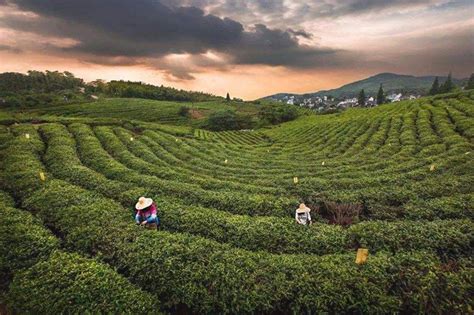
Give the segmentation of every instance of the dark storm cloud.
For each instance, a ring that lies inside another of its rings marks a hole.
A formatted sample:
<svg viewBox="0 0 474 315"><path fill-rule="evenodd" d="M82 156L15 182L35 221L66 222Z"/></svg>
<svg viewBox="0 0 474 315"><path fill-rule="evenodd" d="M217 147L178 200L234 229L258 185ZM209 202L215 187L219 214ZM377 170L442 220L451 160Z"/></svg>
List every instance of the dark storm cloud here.
<svg viewBox="0 0 474 315"><path fill-rule="evenodd" d="M318 55L331 53L332 50L301 46L298 41L297 36L309 38L310 34L303 31L291 31L273 30L260 24L249 30L244 30L243 24L228 18L221 18L210 14L206 15L201 9L194 7L170 7L153 0L136 0L132 1L120 0L85 0L81 1L69 0L9 0L22 10L35 12L44 18L31 21L28 17L14 16L5 19L3 23L12 28L31 31L51 35L76 39L78 44L66 49L72 52L88 53L102 56L153 57L162 56L172 53L181 53L198 54L213 50L229 55L238 64L261 64L291 66L310 66ZM258 5L265 10L271 10L274 6L271 1L260 0Z"/></svg>

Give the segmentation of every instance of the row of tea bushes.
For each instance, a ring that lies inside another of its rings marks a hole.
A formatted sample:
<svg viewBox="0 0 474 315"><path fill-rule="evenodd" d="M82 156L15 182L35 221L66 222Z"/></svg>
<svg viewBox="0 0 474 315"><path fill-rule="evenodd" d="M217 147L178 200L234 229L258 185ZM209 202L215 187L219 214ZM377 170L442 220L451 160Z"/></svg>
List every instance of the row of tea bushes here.
<svg viewBox="0 0 474 315"><path fill-rule="evenodd" d="M72 124L69 128L76 138L78 148L81 159L86 165L104 174L109 178L125 182L133 183L140 186L147 187L161 194L179 197L187 202L217 209L231 211L237 214L264 215L284 216L291 215L298 202L297 200L282 197L274 198L264 195L250 195L242 193L228 191L216 192L204 190L195 185L164 180L152 175L139 174L116 161L104 150L92 131L87 125Z"/></svg>
<svg viewBox="0 0 474 315"><path fill-rule="evenodd" d="M380 253L372 256L365 266L360 267L354 264L354 254L325 255L320 257L301 255L274 255L237 249L205 239L182 234L149 231L125 226L122 207L88 192L63 182L53 180L26 200L25 204L65 233L68 245L77 250L96 253L121 270L144 289L159 296L169 308L184 304L195 312L208 313L212 312L233 313L262 312L282 310L299 312L304 311L334 311L373 312L428 309L432 307L446 311L455 308L468 308L465 300L469 292L468 271L463 265L458 271L444 271L441 263L435 256L421 252L400 252L395 255ZM105 211L114 219L105 226L101 222ZM453 298L449 288L453 286L460 288ZM55 202L59 196L67 196L65 202ZM430 292L430 298L426 299L426 292Z"/></svg>
<svg viewBox="0 0 474 315"><path fill-rule="evenodd" d="M51 232L44 227L41 221L28 212L11 207L13 202L8 201L0 203L0 299L12 311L19 314L96 313L123 313L148 314L159 311L157 300L153 299L149 294L138 289L108 266L93 260L80 257L76 254L69 254L59 251L60 242ZM10 199L5 193L1 192L2 201Z"/></svg>
<svg viewBox="0 0 474 315"><path fill-rule="evenodd" d="M182 204L169 197L151 194L158 203L163 226L166 230L196 234L235 246L251 250L264 250L277 253L301 253L324 254L342 252L348 250L357 244L365 245L373 252L383 250L393 251L423 249L434 251L443 256L460 256L469 254L469 244L474 238L469 232L474 226L468 221L436 221L425 224L410 221L386 222L375 221L358 224L346 229L340 227L317 223L309 227L302 227L295 224L292 218L235 216L216 210ZM43 125L40 130L47 142L48 149L43 159L54 175L90 190L99 191L106 196L120 201L123 206L131 207L141 195L150 195L151 192L144 187L125 192L130 185L124 185L121 190L117 190L118 183L108 179L82 165L76 154L74 140L63 125ZM398 238L400 232L411 236ZM369 235L375 232L381 233L374 238Z"/></svg>
<svg viewBox="0 0 474 315"><path fill-rule="evenodd" d="M19 270L25 268L30 267L39 261L48 258L52 251L59 248L59 241L52 233L45 229L40 221L27 212L14 208L13 201L6 193L0 191L0 285L0 289L6 290L13 274Z"/></svg>
<svg viewBox="0 0 474 315"><path fill-rule="evenodd" d="M147 292L140 290L134 286L110 267L104 264L91 259L84 258L76 254L55 251L48 260L41 261L30 268L16 273L8 295L9 303L17 314L159 314L159 302Z"/></svg>

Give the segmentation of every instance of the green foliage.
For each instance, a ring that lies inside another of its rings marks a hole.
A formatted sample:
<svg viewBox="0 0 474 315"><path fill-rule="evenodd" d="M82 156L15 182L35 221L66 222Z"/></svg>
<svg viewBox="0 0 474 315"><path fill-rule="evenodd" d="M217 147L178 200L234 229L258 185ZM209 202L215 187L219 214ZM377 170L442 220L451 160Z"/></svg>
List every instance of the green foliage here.
<svg viewBox="0 0 474 315"><path fill-rule="evenodd" d="M452 91L455 87L454 83L452 81L452 76L450 72L445 82L441 85L439 89L439 93L448 93Z"/></svg>
<svg viewBox="0 0 474 315"><path fill-rule="evenodd" d="M83 79L75 78L73 74L69 72L48 71L44 72L38 71L28 71L27 75L19 73L8 72L0 74L0 92L17 92L26 91L49 92L55 92L65 90L69 90L84 86Z"/></svg>
<svg viewBox="0 0 474 315"><path fill-rule="evenodd" d="M473 202L472 123L474 94L468 91L447 94L368 109L351 109L339 114L301 116L282 125L256 131L210 131L157 124L152 121L169 108L145 111L166 102L136 100L135 108L106 105L117 100L98 102L104 109L93 106L66 106L49 111L49 116L35 122L16 125L6 116L0 135L6 141L0 147L1 185L15 197L15 204L30 212L61 238L63 249L93 258L87 259L64 253L52 265L66 268L51 276L46 254L37 265L18 274L12 289L19 312L43 313L46 303L29 301L58 300L56 312L68 312L67 301L86 301L77 307L84 313L86 305L97 305L90 312L150 312L154 301L144 303L142 308L128 311L126 302L119 305L96 303L106 293L128 301L129 292L147 293L167 311L198 313L468 313L472 310ZM162 231L149 231L134 225L132 208L138 197L143 195L153 198L158 204ZM358 220L345 227L333 225L325 214L317 209L325 200L337 204L358 204ZM294 212L300 201L311 201L313 226L299 226L294 221ZM355 265L355 250L360 247L368 248L370 254L366 265ZM78 273L90 277L85 287L76 288L84 278L76 279ZM11 208L12 199L0 193L0 199ZM169 110L176 118L179 107L171 103ZM64 282L74 288L55 291ZM126 120L133 115L148 121ZM40 181L39 172L45 172L46 181ZM198 105L204 111L214 105ZM62 113L82 118L59 117ZM152 102L145 107L138 102Z"/></svg>
<svg viewBox="0 0 474 315"><path fill-rule="evenodd" d="M190 108L186 106L182 106L179 108L178 115L185 117L189 116Z"/></svg>
<svg viewBox="0 0 474 315"><path fill-rule="evenodd" d="M385 94L381 83L377 94L377 104L380 105L386 103L386 99Z"/></svg>
<svg viewBox="0 0 474 315"><path fill-rule="evenodd" d="M465 88L466 90L473 89L474 89L474 72L470 77L467 83L466 84Z"/></svg>
<svg viewBox="0 0 474 315"><path fill-rule="evenodd" d="M9 298L9 303L14 311L19 313L38 314L65 313L72 314L95 313L136 314L147 314L159 312L154 299L149 293L141 291L109 267L94 260L83 258L76 254L69 254L56 252L46 261L40 262L29 269L22 271L15 275L13 282L10 287Z"/></svg>
<svg viewBox="0 0 474 315"><path fill-rule="evenodd" d="M364 90L365 89L362 89L359 94L358 97L358 105L361 106L365 106L366 100L366 96Z"/></svg>
<svg viewBox="0 0 474 315"><path fill-rule="evenodd" d="M1 199L0 200L0 292L6 290L13 275L15 273L24 268L30 267L39 261L43 260L48 258L51 252L59 247L59 241L43 226L41 221L34 217L28 212L13 208L13 202L9 196L4 192L0 192Z"/></svg>
<svg viewBox="0 0 474 315"><path fill-rule="evenodd" d="M239 115L233 110L220 110L215 112L210 115L207 121L207 128L213 131L234 130L252 128L252 123L250 117Z"/></svg>
<svg viewBox="0 0 474 315"><path fill-rule="evenodd" d="M156 86L139 82L123 81L112 81L100 87L100 91L104 91L106 95L115 97L136 98L141 98L157 100L180 101L193 101L197 102L201 101L216 100L218 97L208 94L200 92L193 92L175 89L170 87Z"/></svg>
<svg viewBox="0 0 474 315"><path fill-rule="evenodd" d="M440 89L438 77L436 77L429 92L429 95L434 95L439 94L439 91Z"/></svg>
<svg viewBox="0 0 474 315"><path fill-rule="evenodd" d="M281 105L270 104L262 105L258 114L259 118L263 121L272 124L278 124L284 122L290 121L295 119L299 116L295 106L291 106Z"/></svg>

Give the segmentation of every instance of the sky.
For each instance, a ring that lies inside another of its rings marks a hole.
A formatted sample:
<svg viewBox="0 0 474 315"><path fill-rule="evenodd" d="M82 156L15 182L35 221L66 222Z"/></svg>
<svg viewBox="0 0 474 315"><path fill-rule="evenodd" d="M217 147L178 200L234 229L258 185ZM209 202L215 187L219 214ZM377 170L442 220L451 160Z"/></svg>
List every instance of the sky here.
<svg viewBox="0 0 474 315"><path fill-rule="evenodd" d="M229 92L232 97L254 99L280 92L304 93L332 88L382 72L418 75L445 75L451 71L456 78L468 77L474 70L474 0L227 0L0 0L0 72L25 72L29 70L50 70L69 71L89 82L96 79L115 80L120 79L144 82L206 92L222 96Z"/></svg>

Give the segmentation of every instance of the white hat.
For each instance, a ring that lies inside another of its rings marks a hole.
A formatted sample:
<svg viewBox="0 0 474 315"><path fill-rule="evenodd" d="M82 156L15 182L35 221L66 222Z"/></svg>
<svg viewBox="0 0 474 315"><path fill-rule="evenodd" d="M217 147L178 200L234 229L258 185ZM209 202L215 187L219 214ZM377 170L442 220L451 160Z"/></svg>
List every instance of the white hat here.
<svg viewBox="0 0 474 315"><path fill-rule="evenodd" d="M299 207L299 209L298 207L296 211L297 213L301 213L310 212L311 210L311 209L307 207L304 203L301 203Z"/></svg>
<svg viewBox="0 0 474 315"><path fill-rule="evenodd" d="M141 196L135 206L136 210L141 210L146 208L150 206L153 202L154 201L150 198L146 198L142 196L142 198Z"/></svg>

